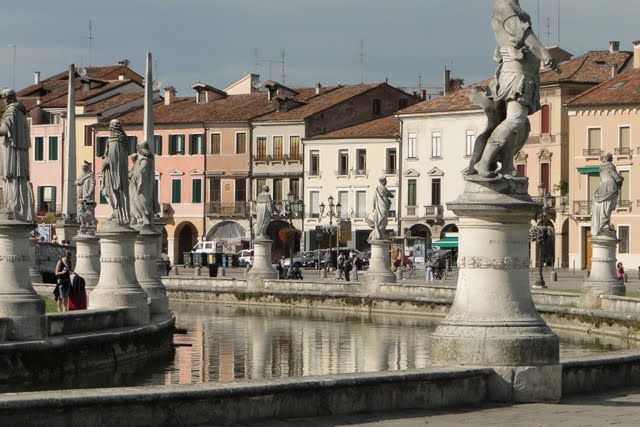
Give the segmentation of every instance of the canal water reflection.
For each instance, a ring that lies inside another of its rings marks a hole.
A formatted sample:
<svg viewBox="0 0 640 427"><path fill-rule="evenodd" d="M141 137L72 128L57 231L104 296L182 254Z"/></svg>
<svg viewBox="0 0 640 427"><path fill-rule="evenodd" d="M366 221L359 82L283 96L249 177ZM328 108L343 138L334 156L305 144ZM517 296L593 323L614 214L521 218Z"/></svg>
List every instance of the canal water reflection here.
<svg viewBox="0 0 640 427"><path fill-rule="evenodd" d="M427 353L428 337L437 325L438 319L421 316L378 314L324 310L295 309L254 306L231 306L197 303L172 303L172 309L176 314L178 327L187 329L187 334L175 335L174 342L178 345L172 364L164 367L162 376L158 370L145 380L144 384L188 384L206 382L227 382L260 379L393 370L404 370L428 367ZM561 337L561 359L628 348L633 345L623 340L562 331L558 331Z"/></svg>

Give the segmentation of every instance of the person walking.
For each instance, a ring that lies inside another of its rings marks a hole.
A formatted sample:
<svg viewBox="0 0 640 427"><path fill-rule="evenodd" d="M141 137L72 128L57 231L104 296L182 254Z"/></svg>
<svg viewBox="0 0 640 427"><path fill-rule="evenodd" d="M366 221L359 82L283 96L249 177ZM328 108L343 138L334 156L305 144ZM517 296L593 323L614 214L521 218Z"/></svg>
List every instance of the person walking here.
<svg viewBox="0 0 640 427"><path fill-rule="evenodd" d="M69 310L69 297L71 289L71 273L73 273L73 269L71 255L71 251L65 250L62 258L59 259L56 265L55 274L57 281L57 288L59 293L58 304L58 311L65 312Z"/></svg>
<svg viewBox="0 0 640 427"><path fill-rule="evenodd" d="M432 283L434 282L434 278L433 269L434 268L433 263L432 263L430 258L427 258L427 260L425 264L425 268L426 278L427 283Z"/></svg>
<svg viewBox="0 0 640 427"><path fill-rule="evenodd" d="M352 251L351 262L353 266L353 280L355 281L359 281L358 272L359 267L360 269L360 261L355 252Z"/></svg>
<svg viewBox="0 0 640 427"><path fill-rule="evenodd" d="M619 261L616 267L616 279L624 283L624 271L623 264L620 262Z"/></svg>
<svg viewBox="0 0 640 427"><path fill-rule="evenodd" d="M343 279L344 271L344 267L345 257L343 253L340 253L338 257L338 264L339 280L341 280Z"/></svg>
<svg viewBox="0 0 640 427"><path fill-rule="evenodd" d="M344 277L347 283L350 281L350 273L353 268L353 264L349 258L346 258L343 263L343 267Z"/></svg>
<svg viewBox="0 0 640 427"><path fill-rule="evenodd" d="M330 272L331 266L331 264L332 258L330 249L325 252L324 258L325 266L325 272L328 273Z"/></svg>

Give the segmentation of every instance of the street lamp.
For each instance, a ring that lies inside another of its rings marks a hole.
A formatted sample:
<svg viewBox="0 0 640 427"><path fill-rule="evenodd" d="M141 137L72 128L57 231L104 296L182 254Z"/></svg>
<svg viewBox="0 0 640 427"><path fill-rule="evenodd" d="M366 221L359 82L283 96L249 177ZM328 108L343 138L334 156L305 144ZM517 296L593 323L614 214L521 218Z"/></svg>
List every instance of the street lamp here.
<svg viewBox="0 0 640 427"><path fill-rule="evenodd" d="M295 194L290 191L287 196L286 207L286 215L289 221L289 228L292 234L294 229L293 224L293 219L299 217L303 204L301 200L295 200ZM290 234L289 249L290 271L293 266L293 236Z"/></svg>
<svg viewBox="0 0 640 427"><path fill-rule="evenodd" d="M328 196L328 204L329 210L327 214L329 218L329 226L330 238L329 247L330 259L329 264L326 268L333 268L333 257L332 259L333 244L331 235L334 233L333 222L333 218L339 218L341 211L342 207L341 203L334 204L334 200L333 196ZM320 207L320 216L321 218L325 216L324 214L326 206L322 202L319 207ZM339 246L338 238L338 234L336 231L336 246ZM320 260L317 261L320 263Z"/></svg>
<svg viewBox="0 0 640 427"><path fill-rule="evenodd" d="M546 288L546 285L543 274L544 252L548 239L554 236L554 228L546 225L548 209L551 207L552 197L547 194L546 187L542 181L538 187L538 194L541 205L541 210L537 225L530 228L530 240L537 243L538 251L538 278L533 286L540 288Z"/></svg>

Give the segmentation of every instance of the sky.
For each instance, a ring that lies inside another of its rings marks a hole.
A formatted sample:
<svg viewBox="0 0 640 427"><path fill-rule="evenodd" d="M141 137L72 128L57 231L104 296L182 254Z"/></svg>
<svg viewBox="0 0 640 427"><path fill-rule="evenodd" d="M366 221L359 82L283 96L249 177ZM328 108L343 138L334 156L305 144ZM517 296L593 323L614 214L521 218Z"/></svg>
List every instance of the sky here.
<svg viewBox="0 0 640 427"><path fill-rule="evenodd" d="M316 84L359 83L362 75L369 82L389 80L392 85L411 87L418 85L418 76L422 77L422 86L442 85L442 68L447 66L468 84L485 78L493 73L492 53L494 44L490 21L493 0L113 0L106 1L86 0L3 0L0 32L0 87L13 86L15 52L15 87L21 88L33 83L33 72L39 70L46 77L66 69L71 62L79 66L89 66L89 20L94 21L92 65L106 65L129 59L134 70L143 75L145 51L152 51L156 62L155 78L164 86L174 85L180 95L189 95L193 82L202 81L222 89L250 72L258 72L263 82L270 78L268 60L280 61L281 49L285 50L285 83L292 87ZM632 50L632 41L640 39L640 0L521 0L521 5L530 15L541 41L556 45L558 41L558 1L560 5L560 46L577 55L592 50L606 49L610 40L620 41L622 50ZM282 81L281 63L272 62L271 79ZM364 45L364 59L361 67L361 41ZM547 36L547 17L551 35Z"/></svg>

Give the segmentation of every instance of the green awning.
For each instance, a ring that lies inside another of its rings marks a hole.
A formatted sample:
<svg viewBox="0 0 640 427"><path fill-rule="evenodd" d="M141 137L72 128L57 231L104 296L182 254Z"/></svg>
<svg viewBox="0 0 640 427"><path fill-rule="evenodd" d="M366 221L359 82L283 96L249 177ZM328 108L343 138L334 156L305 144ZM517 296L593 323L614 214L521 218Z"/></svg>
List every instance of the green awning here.
<svg viewBox="0 0 640 427"><path fill-rule="evenodd" d="M599 173L600 171L600 167L598 166L588 166L586 167L578 167L577 169L580 174L590 174Z"/></svg>
<svg viewBox="0 0 640 427"><path fill-rule="evenodd" d="M458 237L446 237L444 238L439 240L432 243L433 248L434 247L445 248L458 248Z"/></svg>

